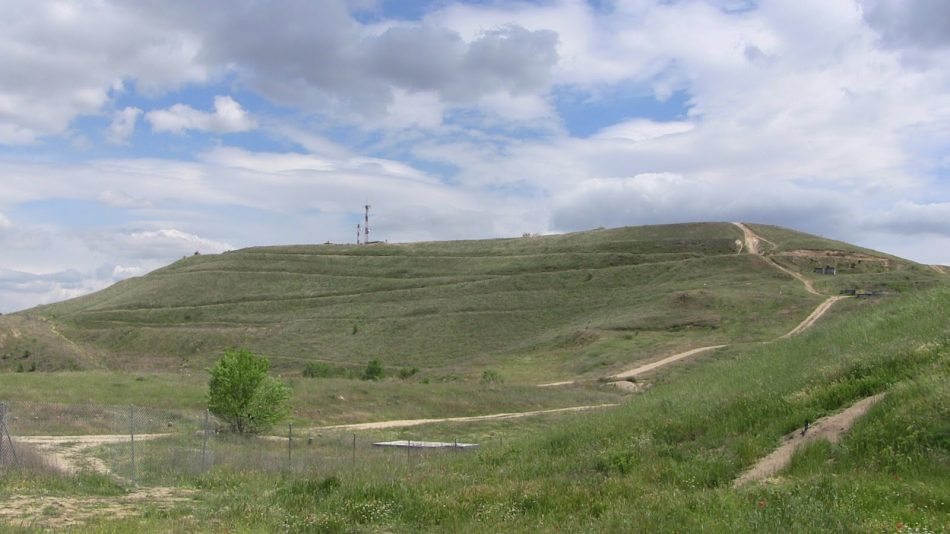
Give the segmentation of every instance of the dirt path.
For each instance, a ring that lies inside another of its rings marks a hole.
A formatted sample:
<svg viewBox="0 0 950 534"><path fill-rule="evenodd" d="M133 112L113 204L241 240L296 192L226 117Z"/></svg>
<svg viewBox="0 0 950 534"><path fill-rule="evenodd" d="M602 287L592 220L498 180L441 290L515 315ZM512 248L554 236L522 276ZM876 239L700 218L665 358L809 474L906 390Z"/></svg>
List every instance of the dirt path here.
<svg viewBox="0 0 950 534"><path fill-rule="evenodd" d="M147 505L164 511L174 505L191 501L197 492L193 490L174 488L145 488L121 496L93 497L79 497L40 495L21 495L0 502L0 524L19 526L32 530L38 529L59 531L66 528L78 526L97 517L123 518L141 514Z"/></svg>
<svg viewBox="0 0 950 534"><path fill-rule="evenodd" d="M746 250L751 254L760 256L773 267L793 277L801 282L810 294L824 296L814 288L812 282L799 273L792 271L777 263L771 258L763 256L761 244L766 243L777 249L776 244L758 235L744 224L739 222L733 223L743 232ZM615 382L638 376L694 355L724 347L729 345L716 345L693 349L607 377L607 380ZM783 339L799 334L814 325L816 321L824 315L835 302L848 297L840 296L833 296L828 298L798 325L794 329L778 338ZM538 387L551 387L564 386L576 384L577 380L562 381L538 384Z"/></svg>
<svg viewBox="0 0 950 534"><path fill-rule="evenodd" d="M784 437L780 446L735 480L734 487L739 487L751 482L765 479L771 477L789 464L795 452L799 447L819 439L823 439L836 444L843 434L849 430L855 422L859 418L884 397L884 392L859 401L837 414L819 419L812 424L804 435L798 430Z"/></svg>
<svg viewBox="0 0 950 534"><path fill-rule="evenodd" d="M634 377L683 359L700 353L725 347L728 345L716 345L714 346L701 347L670 356L661 360L640 366L631 370L625 371L607 378L611 380L621 380Z"/></svg>
<svg viewBox="0 0 950 534"><path fill-rule="evenodd" d="M814 323L830 309L833 304L847 297L843 296L831 296L821 304L807 317L798 325L794 329L780 337L779 339L783 339L791 337L800 333L814 325Z"/></svg>
<svg viewBox="0 0 950 534"><path fill-rule="evenodd" d="M14 439L15 443L29 444L49 461L51 466L65 473L76 473L85 467L101 474L112 475L111 471L102 460L87 453L89 449L101 445L130 442L130 437L127 433L118 435L90 435L68 436L19 436ZM142 434L134 436L136 441L147 441L165 436L168 434Z"/></svg>
<svg viewBox="0 0 950 534"><path fill-rule="evenodd" d="M733 224L739 228L744 234L745 248L749 254L758 255L763 255L760 247L761 243L767 243L777 248L776 244L756 234L744 224L739 222L734 222Z"/></svg>
<svg viewBox="0 0 950 534"><path fill-rule="evenodd" d="M777 248L776 244L758 235L744 224L739 222L732 223L743 232L746 244L746 248L750 254L762 256L772 266L800 281L808 292L817 295L822 295L814 287L812 282L799 273L793 271L784 267L771 258L764 256L760 247L761 243L769 243L772 247Z"/></svg>
<svg viewBox="0 0 950 534"><path fill-rule="evenodd" d="M368 423L347 424L318 427L311 430L358 430L385 429L409 427L433 423L448 422L469 422L491 420L511 419L539 415L558 413L577 412L619 406L615 404L602 404L543 410L525 412L503 413L478 416L423 419L401 420L396 420Z"/></svg>

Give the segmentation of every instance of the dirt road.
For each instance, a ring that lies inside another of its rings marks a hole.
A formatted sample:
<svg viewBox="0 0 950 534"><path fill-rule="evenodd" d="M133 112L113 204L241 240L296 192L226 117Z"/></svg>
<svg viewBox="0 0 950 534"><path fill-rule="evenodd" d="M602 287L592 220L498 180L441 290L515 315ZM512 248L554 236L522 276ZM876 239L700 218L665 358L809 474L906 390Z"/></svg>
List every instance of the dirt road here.
<svg viewBox="0 0 950 534"><path fill-rule="evenodd" d="M643 365L636 368L613 375L607 378L610 380L621 380L638 376L669 364L700 353L725 347L729 345L715 345L711 346L697 348L667 357L658 361Z"/></svg>
<svg viewBox="0 0 950 534"><path fill-rule="evenodd" d="M601 404L524 412L504 413L476 416L423 419L401 420L396 420L368 423L347 424L317 427L312 430L361 430L380 429L401 428L441 422L470 422L490 420L510 419L548 414L584 411L618 406L618 404Z"/></svg>
<svg viewBox="0 0 950 534"><path fill-rule="evenodd" d="M819 419L812 424L804 435L798 430L785 436L780 446L735 480L734 487L739 487L751 482L765 479L775 474L788 465L798 447L822 438L832 443L838 442L843 434L852 427L854 423L872 407L884 397L884 392L859 401L837 414Z"/></svg>
<svg viewBox="0 0 950 534"><path fill-rule="evenodd" d="M745 249L751 254L760 256L773 267L791 276L800 281L808 292L815 295L823 295L814 288L812 282L799 273L787 269L770 258L763 256L762 251L762 244L766 243L777 249L776 244L758 235L744 224L739 222L733 222L743 232L745 243ZM729 345L716 345L693 349L664 358L608 377L608 381L620 381L641 375L694 355L724 347ZM793 329L777 339L785 339L798 334L809 328L830 309L835 302L848 297L840 296L833 296L828 298L798 325ZM539 384L538 387L551 387L564 386L576 384L576 380L561 381Z"/></svg>
<svg viewBox="0 0 950 534"><path fill-rule="evenodd" d="M128 434L118 435L90 435L68 436L19 436L15 438L15 443L21 443L31 445L50 462L51 466L66 473L74 473L84 468L89 468L100 474L110 475L111 471L102 460L87 453L88 449L102 445L120 443L127 443L131 440ZM165 436L168 434L142 434L134 436L136 441L147 441Z"/></svg>
<svg viewBox="0 0 950 534"><path fill-rule="evenodd" d="M807 317L798 325L794 329L780 337L779 339L783 339L791 337L800 333L809 328L822 316L829 310L834 303L848 297L842 296L831 296L821 304Z"/></svg>
<svg viewBox="0 0 950 534"><path fill-rule="evenodd" d="M822 295L814 287L812 282L799 273L786 268L778 263L773 259L763 255L760 247L761 243L768 243L777 248L776 244L756 234L744 224L739 222L732 223L739 228L743 232L746 244L746 249L752 254L762 256L773 267L791 276L800 281L808 292L817 295Z"/></svg>

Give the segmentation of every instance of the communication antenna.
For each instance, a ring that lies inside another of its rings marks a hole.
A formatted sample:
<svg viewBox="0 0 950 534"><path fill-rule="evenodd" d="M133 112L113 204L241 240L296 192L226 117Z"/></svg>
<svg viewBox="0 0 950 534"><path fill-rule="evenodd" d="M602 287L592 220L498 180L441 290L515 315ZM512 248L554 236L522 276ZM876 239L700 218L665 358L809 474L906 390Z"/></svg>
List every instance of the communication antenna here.
<svg viewBox="0 0 950 534"><path fill-rule="evenodd" d="M369 236L370 232L369 223L369 211L371 206L368 204L364 205L365 211L365 220L364 229L365 235L364 240L364 244L369 244Z"/></svg>
<svg viewBox="0 0 950 534"><path fill-rule="evenodd" d="M356 226L356 244L360 246L361 227L362 226L358 223Z"/></svg>

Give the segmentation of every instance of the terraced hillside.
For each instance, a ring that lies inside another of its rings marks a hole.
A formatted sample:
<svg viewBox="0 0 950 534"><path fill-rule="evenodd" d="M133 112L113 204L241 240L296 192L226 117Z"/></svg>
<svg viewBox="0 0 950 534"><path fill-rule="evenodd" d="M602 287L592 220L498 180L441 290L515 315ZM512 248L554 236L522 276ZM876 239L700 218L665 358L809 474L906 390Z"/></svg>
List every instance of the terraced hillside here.
<svg viewBox="0 0 950 534"><path fill-rule="evenodd" d="M509 239L359 246L336 245L257 247L216 255L188 257L143 277L127 280L98 293L0 318L0 366L10 369L25 362L38 369L87 368L140 369L203 368L223 347L241 345L269 355L281 371L299 370L309 360L357 368L375 357L388 366L419 367L422 376L477 375L490 366L515 382L606 374L662 354L697 346L775 338L791 329L822 301L764 258L741 251L742 231L731 223L706 223L597 230L563 235ZM900 259L776 227L750 225L768 241L765 255L810 277L809 264L792 254L804 247L851 256L862 253L862 270L819 285L833 291L845 284L870 282L893 290L931 283L941 276L935 271Z"/></svg>

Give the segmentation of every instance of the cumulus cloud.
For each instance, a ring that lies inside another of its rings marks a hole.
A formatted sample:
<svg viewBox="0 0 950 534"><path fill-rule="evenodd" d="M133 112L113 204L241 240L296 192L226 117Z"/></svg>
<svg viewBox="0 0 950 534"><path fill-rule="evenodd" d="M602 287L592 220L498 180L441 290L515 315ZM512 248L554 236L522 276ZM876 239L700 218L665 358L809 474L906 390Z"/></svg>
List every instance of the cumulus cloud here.
<svg viewBox="0 0 950 534"><path fill-rule="evenodd" d="M153 131L181 134L188 130L207 131L217 133L233 133L246 131L256 128L256 123L240 105L228 95L214 97L214 111L209 113L200 111L183 104L176 104L165 110L154 110L147 113L145 118L151 125Z"/></svg>
<svg viewBox="0 0 950 534"><path fill-rule="evenodd" d="M701 221L722 221L737 220L779 224L812 231L835 226L848 218L847 195L819 192L798 186L776 186L769 184L718 184L669 173L647 173L625 178L608 178L584 180L574 187L556 196L552 213L552 224L559 230L578 230L599 226L612 227L630 225Z"/></svg>
<svg viewBox="0 0 950 534"><path fill-rule="evenodd" d="M108 142L115 144L123 144L127 143L134 130L138 118L142 113L141 109L134 107L127 107L114 113L112 121L106 131L106 138Z"/></svg>
<svg viewBox="0 0 950 534"><path fill-rule="evenodd" d="M950 3L943 0L860 0L865 18L869 24L879 31L885 41L891 46L912 46L928 48L950 46Z"/></svg>
<svg viewBox="0 0 950 534"><path fill-rule="evenodd" d="M195 61L201 46L197 38L133 6L112 2L64 2L21 0L11 0L4 3L4 16L0 18L0 69L4 74L0 79L0 144L29 144L44 136L62 134L76 117L98 113L110 99L118 80L131 78L142 91L159 91L187 82L207 80L208 72L204 64Z"/></svg>
<svg viewBox="0 0 950 534"><path fill-rule="evenodd" d="M168 260L197 252L202 253L218 253L235 248L230 244L209 239L175 229L160 229L115 233L106 233L95 236L89 244L91 249L103 252L107 252L109 256L137 260Z"/></svg>
<svg viewBox="0 0 950 534"><path fill-rule="evenodd" d="M871 228L897 234L915 236L922 234L933 234L950 238L950 202L920 203L908 201L899 201L891 208L878 217L868 217L866 225Z"/></svg>

